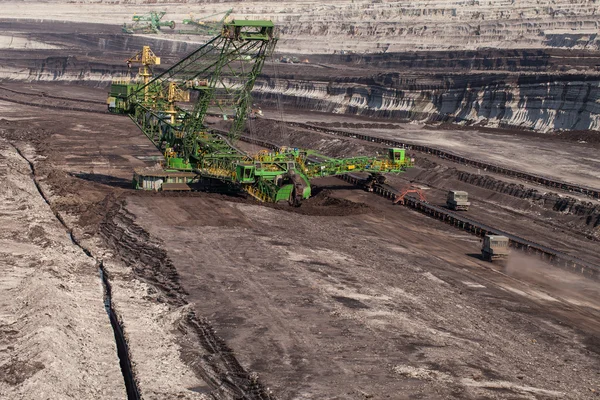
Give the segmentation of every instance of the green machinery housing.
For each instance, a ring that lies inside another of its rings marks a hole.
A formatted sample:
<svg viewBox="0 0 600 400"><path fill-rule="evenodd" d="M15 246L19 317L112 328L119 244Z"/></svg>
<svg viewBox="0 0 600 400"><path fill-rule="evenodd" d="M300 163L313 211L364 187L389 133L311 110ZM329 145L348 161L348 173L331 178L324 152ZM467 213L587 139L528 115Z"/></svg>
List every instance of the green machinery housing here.
<svg viewBox="0 0 600 400"><path fill-rule="evenodd" d="M124 24L122 27L122 32L131 34L136 33L158 33L162 27L168 27L171 29L175 28L175 21L163 21L162 19L166 13L165 11L152 11L144 15L134 15L132 18L133 24Z"/></svg>
<svg viewBox="0 0 600 400"><path fill-rule="evenodd" d="M191 26L194 29L190 30L181 30L177 33L192 34L213 35L218 34L224 24L229 16L233 11L233 9L229 9L225 11L217 13L194 19L192 15L187 19L182 20L182 24ZM219 21L210 21L210 18L217 16L223 14L223 15Z"/></svg>
<svg viewBox="0 0 600 400"><path fill-rule="evenodd" d="M134 184L136 188L154 190L189 190L195 182L208 180L217 181L228 189L241 190L262 201L271 202L287 201L296 205L311 195L310 178L336 175L352 172L369 172L380 182L383 178L382 173L404 171L411 163L403 149L391 149L384 157L358 157L343 159L330 158L308 150L285 148L278 151L263 151L255 155L250 155L236 147L252 104L250 93L267 57L271 56L277 41L274 24L264 20L235 20L224 24L220 33L215 37L165 71L155 76L152 70L161 60L146 46L126 62L140 65L138 79L134 81L121 80L113 82L108 99L108 111L128 115L164 155L163 168L159 171L135 171ZM207 128L205 121L208 112L229 116L230 123L229 132L221 132Z"/></svg>

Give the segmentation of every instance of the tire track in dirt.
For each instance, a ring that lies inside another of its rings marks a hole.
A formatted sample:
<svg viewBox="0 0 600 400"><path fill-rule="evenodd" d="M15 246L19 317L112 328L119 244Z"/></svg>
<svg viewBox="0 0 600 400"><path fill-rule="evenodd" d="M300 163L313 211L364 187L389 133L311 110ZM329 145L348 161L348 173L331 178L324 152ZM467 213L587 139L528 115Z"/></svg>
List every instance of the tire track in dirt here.
<svg viewBox="0 0 600 400"><path fill-rule="evenodd" d="M106 114L107 112L97 110L87 109L76 107L63 106L47 104L41 104L33 102L20 100L15 99L4 96L0 96L0 100L12 103L29 106L42 108L59 110L74 111L90 113L99 114Z"/></svg>
<svg viewBox="0 0 600 400"><path fill-rule="evenodd" d="M126 265L132 268L138 278L149 283L161 291L164 297L158 299L176 307L182 307L188 305L187 294L181 285L178 272L167 254L153 238L145 230L135 223L135 217L125 209L124 200L114 204L100 225L100 234L112 250L116 252ZM214 391L211 395L216 399L234 399L275 400L274 396L265 388L256 375L246 370L238 361L233 351L222 338L220 338L208 320L197 315L192 311L188 311L178 330L185 336L189 335L202 348L203 354L196 351L186 353L182 352L182 357L204 381L210 384Z"/></svg>
<svg viewBox="0 0 600 400"><path fill-rule="evenodd" d="M32 93L19 91L5 87L6 86L0 86L0 90L2 90L22 95L34 97L47 98L70 101L75 101L73 98L64 97L51 95L44 93ZM103 105L107 104L105 102L95 101L96 100L77 99L77 103L86 103Z"/></svg>
<svg viewBox="0 0 600 400"><path fill-rule="evenodd" d="M62 217L54 208L38 182L34 165L23 153L19 148L12 143L10 144L18 154L29 166L31 178L39 193L42 198L52 211L56 218L65 229L69 236L72 243L81 249L86 256L94 260L99 271L104 291L104 303L114 334L121 370L122 372L128 400L137 400L141 399L137 381L131 362L128 344L121 320L113 307L111 294L112 294L109 277L104 268L103 262L92 255L91 251L82 245L74 235L72 228L66 223Z"/></svg>

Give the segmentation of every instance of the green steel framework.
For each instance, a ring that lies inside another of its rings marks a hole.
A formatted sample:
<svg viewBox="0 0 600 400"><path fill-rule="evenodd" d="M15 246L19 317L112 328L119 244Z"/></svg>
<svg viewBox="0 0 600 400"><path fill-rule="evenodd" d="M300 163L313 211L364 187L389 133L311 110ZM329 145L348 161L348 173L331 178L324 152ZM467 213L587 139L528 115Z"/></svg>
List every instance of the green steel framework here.
<svg viewBox="0 0 600 400"><path fill-rule="evenodd" d="M327 176L359 171L365 171L377 175L384 172L400 172L410 166L410 160L405 157L404 149L390 149L388 158L362 157L347 159L334 159L311 152L295 149L261 154L252 157L235 147L235 143L243 129L251 102L250 93L267 57L271 55L277 42L272 21L236 21L224 24L220 34L165 71L146 83L133 82L115 82L111 87L108 103L110 112L127 114L165 156L165 180L168 171L189 171L188 183L199 177L216 179L242 190L263 201L276 202L284 200L296 204L311 195L309 179L318 176ZM233 110L234 116L227 136L209 130L203 122L210 106L217 108L225 115ZM134 180L135 186L147 188L142 182L145 178L143 174L137 173ZM148 60L142 68L150 68L152 54L147 47ZM187 107L179 106L187 102Z"/></svg>
<svg viewBox="0 0 600 400"><path fill-rule="evenodd" d="M135 23L131 24L124 24L122 28L122 32L132 34L137 32L146 33L158 33L162 27L168 27L174 30L175 26L175 21L162 21L163 16L167 13L164 11L152 11L145 15L134 15L132 19Z"/></svg>

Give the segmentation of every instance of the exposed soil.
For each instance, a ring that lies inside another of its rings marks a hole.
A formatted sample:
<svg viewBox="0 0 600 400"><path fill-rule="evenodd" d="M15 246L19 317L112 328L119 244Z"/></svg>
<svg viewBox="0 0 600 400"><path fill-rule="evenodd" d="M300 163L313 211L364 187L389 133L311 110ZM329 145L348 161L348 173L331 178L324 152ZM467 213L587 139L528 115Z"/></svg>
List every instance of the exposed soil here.
<svg viewBox="0 0 600 400"><path fill-rule="evenodd" d="M568 130L545 133L536 132L528 129L518 130L520 136L544 140L546 142L561 142L586 144L594 148L598 148L600 143L600 136L597 131L587 130ZM434 130L446 130L479 131L509 136L515 133L515 129L507 129L489 128L479 125L459 125L448 122L444 122L436 124L428 124L427 127Z"/></svg>
<svg viewBox="0 0 600 400"><path fill-rule="evenodd" d="M0 181L3 185L0 220L3 224L0 305L0 397L28 399L68 394L80 398L123 398L124 391L96 267L72 242L54 216L58 215L96 259L102 259L127 341L138 386L144 399L357 399L374 398L470 399L593 398L600 394L600 284L515 252L504 266L481 261L479 239L333 178L314 180L313 197L298 207L262 204L241 194L191 193L150 193L130 189L133 169L153 166L162 156L128 118L104 113L106 92L92 86L126 69L113 67L144 39L124 40L117 28L80 25L77 36L64 26L51 36L57 45L74 47L75 58L47 59L52 50L13 59L14 51L0 50L17 70L42 61L46 78L64 66L65 75L81 65L86 86L3 82L4 100L0 100ZM473 204L467 216L598 264L599 205L576 196L565 196L428 155L410 154L418 164L406 173L389 179L391 186L421 185L431 203L443 205L447 189L467 189ZM484 157L505 159L527 171L546 168L568 180L593 181L597 162L580 141L594 141L594 133L576 132L559 136L533 136L528 132L417 126L403 122L286 111L284 119L391 136L402 134L413 140L442 141L441 145L475 153L494 148ZM335 157L385 153L385 147L355 139L328 136L264 119L249 122L247 133L279 144L311 148ZM40 200L27 165L10 144L24 148L35 167L36 180L48 194L49 205ZM40 37L49 37L44 24L3 22L5 27L28 29ZM187 46L156 41L173 61ZM97 46L101 38L113 56L106 61ZM381 69L394 58L387 55L373 58ZM365 73L357 65L342 80ZM212 117L210 123L223 129L227 124ZM323 67L323 76L340 73ZM471 54L461 53L459 64Z"/></svg>
<svg viewBox="0 0 600 400"><path fill-rule="evenodd" d="M0 134L0 222L3 228L0 237L1 248L0 319L0 397L14 399L64 397L66 393L82 398L113 399L124 398L125 392L113 332L104 305L103 291L96 264L71 239L69 234L39 192L24 154L31 155L32 148L27 143L20 143L18 148Z"/></svg>
<svg viewBox="0 0 600 400"><path fill-rule="evenodd" d="M207 193L174 194L138 192L128 188L132 168L152 164L155 153L124 117L106 115L102 137L88 134L95 123L63 116L63 130L44 129L44 117L28 122L1 121L5 136L34 144L38 152L36 169L53 194L53 207L69 216L85 236L102 238L103 245L130 274L127 280L139 281L148 287L143 301L170 307L179 315L171 329L177 329L181 344L174 349L183 364L203 383L191 384L184 392L230 399L244 393L254 398L382 397L401 390L407 397L524 398L528 396L586 398L597 379L599 290L595 284L543 265L545 279L516 267L504 273L472 256L478 252L478 240L332 178L315 181L314 196L300 207L258 205L252 198ZM496 224L507 217L511 198L524 202L532 199L502 193L502 177L489 177L493 185L472 185L460 179L461 168L443 166L439 160L424 158L405 177L430 182L433 201L442 201L444 185L469 184L474 204L495 195ZM290 145L311 143L326 154L367 153L381 148L350 139L333 144L316 134L289 130ZM130 333L134 360L143 371L144 358L136 358L134 333ZM510 229L523 234L522 225L510 216ZM164 382L157 379L153 390L171 393ZM547 231L531 231L531 239L544 240ZM551 235L572 241L571 234L557 232ZM520 216L540 224L532 212ZM564 214L548 209L557 218ZM575 232L584 225L573 224Z"/></svg>
<svg viewBox="0 0 600 400"><path fill-rule="evenodd" d="M403 129L399 125L391 123L385 123L367 122L363 123L357 122L359 123L353 122L341 122L321 123L317 123L308 121L307 124L312 124L321 126L325 127L340 128L368 128L391 129Z"/></svg>

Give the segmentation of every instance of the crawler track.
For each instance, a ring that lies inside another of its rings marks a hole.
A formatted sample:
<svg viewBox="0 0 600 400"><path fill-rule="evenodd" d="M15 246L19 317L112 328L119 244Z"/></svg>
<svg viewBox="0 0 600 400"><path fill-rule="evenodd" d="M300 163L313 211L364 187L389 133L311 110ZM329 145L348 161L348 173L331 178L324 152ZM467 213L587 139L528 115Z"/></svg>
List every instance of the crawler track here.
<svg viewBox="0 0 600 400"><path fill-rule="evenodd" d="M287 122L288 125L330 135L341 136L382 144L392 147L403 147L412 150L435 155L455 162L520 179L552 188L570 192L577 192L591 197L596 199L600 199L600 189L592 188L573 184L538 175L511 169L489 163L479 160L471 159L443 150L428 146L401 141L399 141L334 129L325 128L303 123Z"/></svg>
<svg viewBox="0 0 600 400"><path fill-rule="evenodd" d="M587 277L600 280L600 266L585 261L542 245L530 241L517 236L513 234L502 231L452 212L446 209L407 196L404 201L404 205L431 217L442 221L473 234L484 237L487 233L509 237L510 246L525 252L541 256L544 260L568 270L580 273ZM387 198L394 199L399 193L396 189L384 184L374 184L373 191L377 194ZM356 185L363 186L365 181L363 178L352 174L340 175L339 178Z"/></svg>

